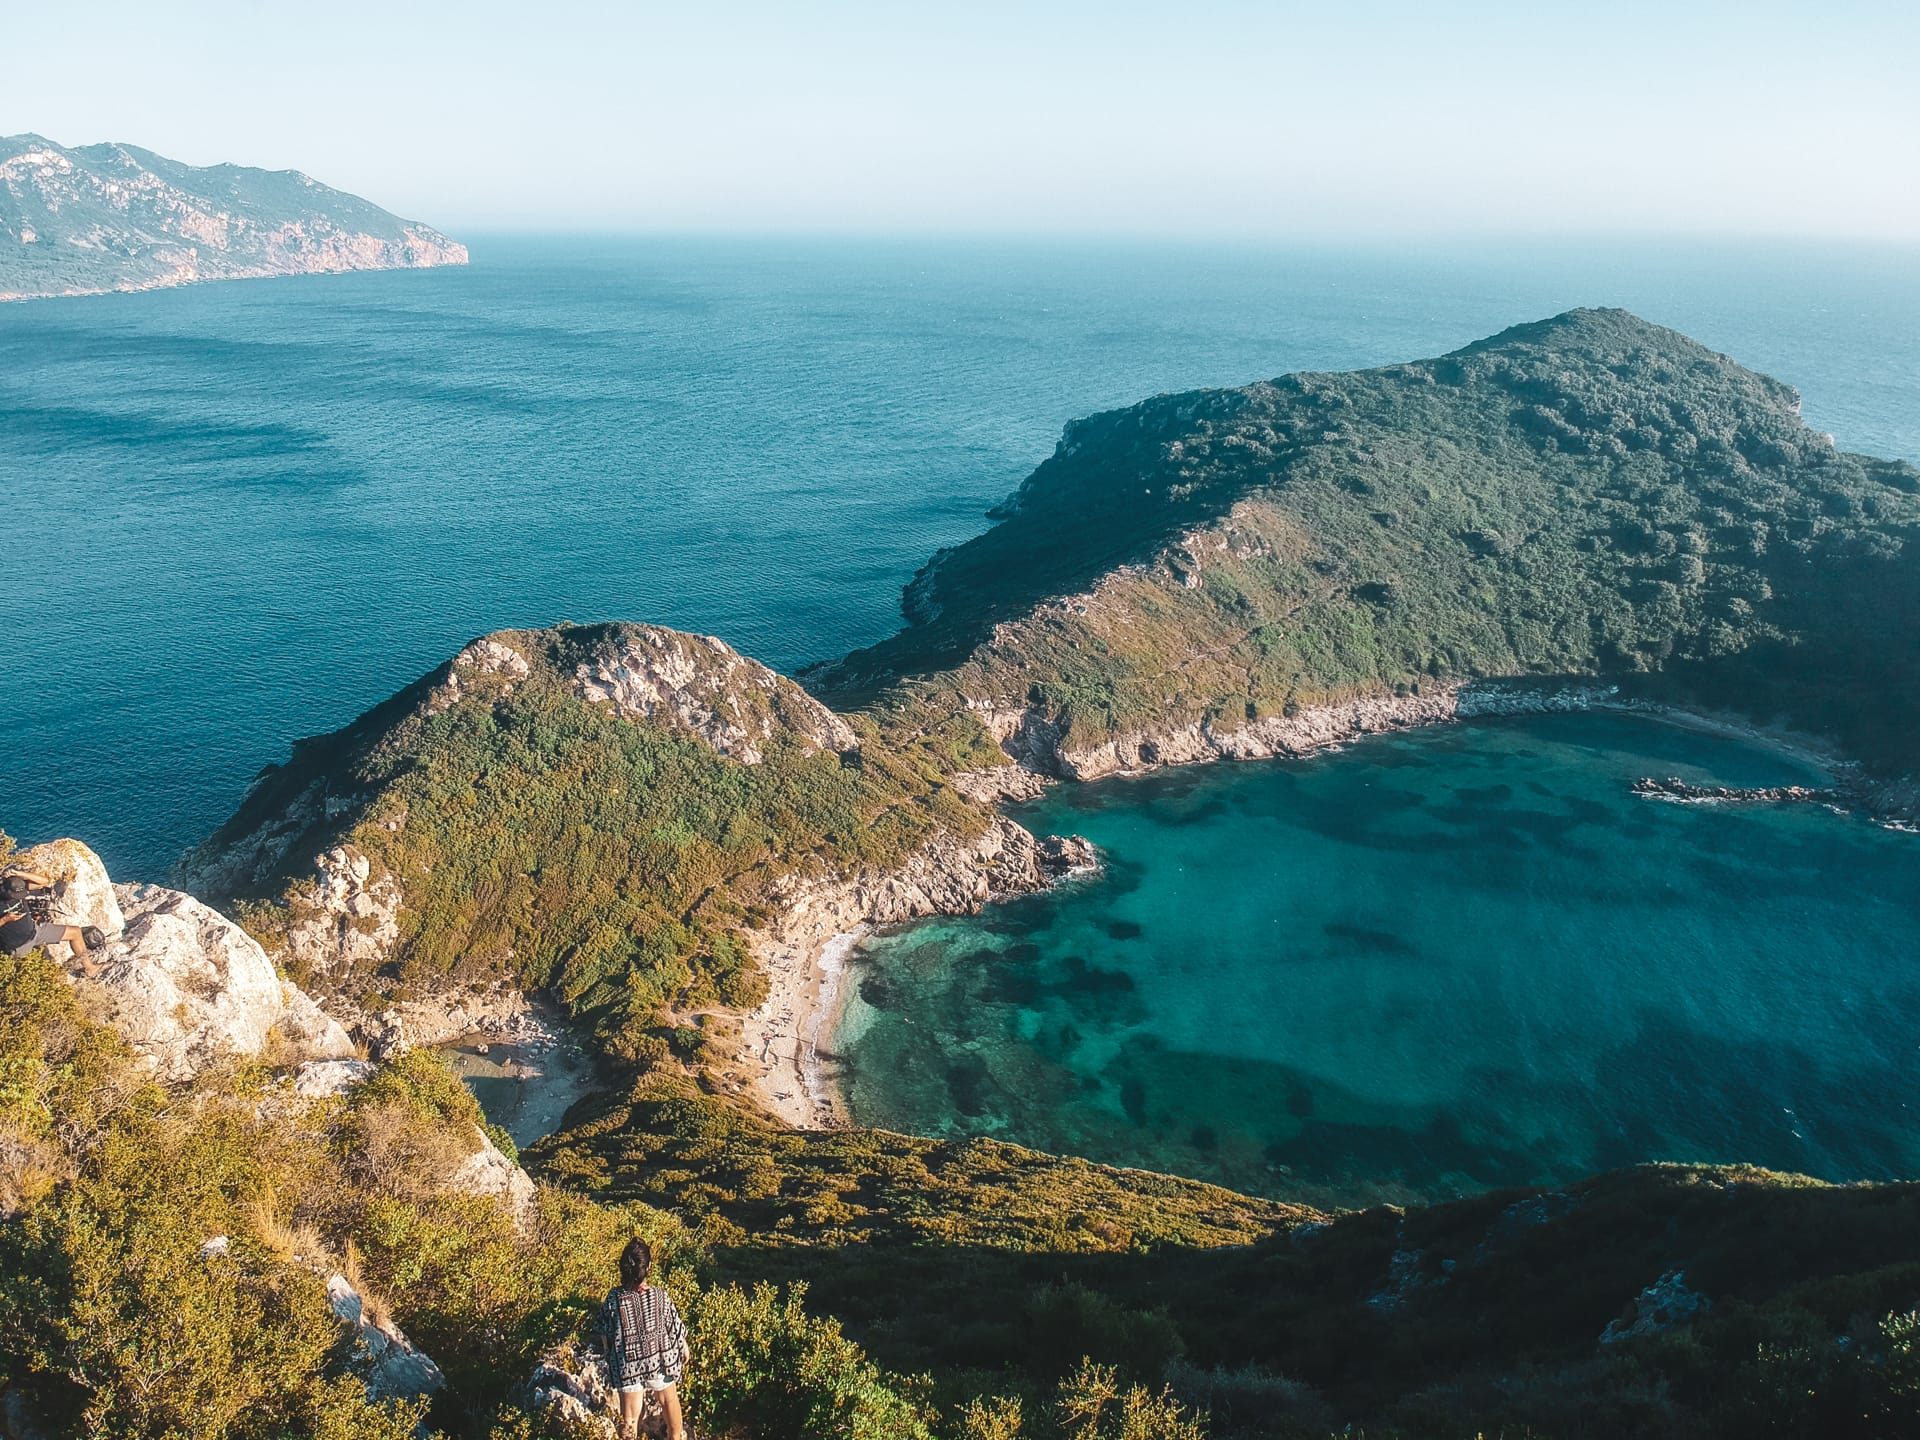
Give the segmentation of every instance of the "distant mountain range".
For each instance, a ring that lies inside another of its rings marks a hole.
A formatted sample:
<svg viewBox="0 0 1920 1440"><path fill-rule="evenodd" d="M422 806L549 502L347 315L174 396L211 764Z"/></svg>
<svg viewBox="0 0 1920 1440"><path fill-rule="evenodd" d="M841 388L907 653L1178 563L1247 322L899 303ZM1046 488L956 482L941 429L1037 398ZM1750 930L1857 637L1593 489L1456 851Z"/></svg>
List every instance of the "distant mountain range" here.
<svg viewBox="0 0 1920 1440"><path fill-rule="evenodd" d="M67 149L33 133L0 139L0 300L141 290L205 280L467 264L468 249L435 229L396 216L364 199L320 184L297 170L270 171L227 164L205 167L188 166L132 145L109 143Z"/></svg>

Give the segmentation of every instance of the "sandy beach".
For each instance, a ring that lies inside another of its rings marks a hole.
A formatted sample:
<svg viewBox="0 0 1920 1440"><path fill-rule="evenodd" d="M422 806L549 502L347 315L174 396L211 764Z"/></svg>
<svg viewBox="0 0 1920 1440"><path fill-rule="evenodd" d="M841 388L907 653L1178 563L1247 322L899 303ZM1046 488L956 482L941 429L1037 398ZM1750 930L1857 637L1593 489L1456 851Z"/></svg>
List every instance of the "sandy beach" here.
<svg viewBox="0 0 1920 1440"><path fill-rule="evenodd" d="M865 926L831 935L823 941L767 942L759 950L770 981L767 1002L743 1019L741 1045L737 1060L748 1076L756 1099L765 1110L794 1128L827 1129L848 1123L844 1104L820 1048L829 1045L840 1014L843 981L852 952L869 930Z"/></svg>

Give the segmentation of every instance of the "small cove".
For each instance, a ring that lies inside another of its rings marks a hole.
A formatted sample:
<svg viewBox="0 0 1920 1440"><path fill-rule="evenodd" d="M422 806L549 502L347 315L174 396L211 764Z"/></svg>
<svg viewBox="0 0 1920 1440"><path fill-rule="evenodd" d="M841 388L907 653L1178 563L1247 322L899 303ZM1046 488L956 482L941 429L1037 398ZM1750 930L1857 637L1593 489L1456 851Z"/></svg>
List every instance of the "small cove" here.
<svg viewBox="0 0 1920 1440"><path fill-rule="evenodd" d="M537 1040L508 1040L477 1035L439 1047L440 1054L473 1093L489 1120L507 1131L517 1147L525 1147L561 1129L564 1117L573 1104L600 1086L590 1057L577 1041L564 1033Z"/></svg>
<svg viewBox="0 0 1920 1440"><path fill-rule="evenodd" d="M1031 829L1089 835L1109 862L1102 875L968 917L936 919L868 940L854 957L833 1050L855 1122L936 1135L977 1134L1332 1204L1434 1198L1508 1184L1551 1183L1642 1160L1745 1161L1842 1180L1919 1174L1920 994L1920 843L1814 806L1677 805L1632 797L1629 784L1644 774L1739 786L1819 783L1819 772L1756 744L1626 716L1590 714L1499 721L1383 737L1308 760L1210 766L1057 789L1016 814Z"/></svg>

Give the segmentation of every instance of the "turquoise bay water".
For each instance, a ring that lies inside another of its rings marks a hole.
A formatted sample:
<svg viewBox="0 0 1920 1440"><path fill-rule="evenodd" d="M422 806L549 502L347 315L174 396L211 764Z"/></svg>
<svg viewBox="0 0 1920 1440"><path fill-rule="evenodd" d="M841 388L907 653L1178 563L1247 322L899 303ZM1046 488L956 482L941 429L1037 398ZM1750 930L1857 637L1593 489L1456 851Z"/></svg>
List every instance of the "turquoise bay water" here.
<svg viewBox="0 0 1920 1440"><path fill-rule="evenodd" d="M0 490L11 536L0 607L9 652L0 737L7 760L0 826L25 840L79 834L122 876L155 878L233 809L251 776L298 736L335 728L491 628L622 617L713 632L782 669L875 641L897 625L899 588L932 551L982 529L985 511L1046 455L1067 419L1163 391L1434 355L1510 325L1583 304L1622 304L1801 386L1810 422L1859 449L1920 459L1920 251L1832 246L1479 242L1406 250L921 240L536 239L477 236L471 269L233 283L130 296L0 305Z"/></svg>
<svg viewBox="0 0 1920 1440"><path fill-rule="evenodd" d="M1810 781L1812 772L1767 750L1638 718L1592 715L1494 722L1373 739L1316 759L1212 766L1058 789L1019 816L1036 830L1085 833L1107 853L1106 873L966 919L934 920L867 943L850 972L837 1051L857 1121L929 1134L985 1133L1053 1150L1338 1203L1449 1195L1502 1184L1558 1181L1640 1160L1748 1161L1838 1179L1920 1175L1920 841L1812 807L1689 807L1632 798L1630 780L1647 773L1744 786Z"/></svg>

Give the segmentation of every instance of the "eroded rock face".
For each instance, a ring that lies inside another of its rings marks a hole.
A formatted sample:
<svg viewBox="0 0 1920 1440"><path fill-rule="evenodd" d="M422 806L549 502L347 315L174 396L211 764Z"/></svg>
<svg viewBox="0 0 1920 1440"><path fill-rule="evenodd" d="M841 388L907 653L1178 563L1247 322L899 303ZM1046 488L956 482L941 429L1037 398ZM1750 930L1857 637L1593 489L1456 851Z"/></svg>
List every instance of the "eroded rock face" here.
<svg viewBox="0 0 1920 1440"><path fill-rule="evenodd" d="M505 983L486 991L456 990L422 1000L404 1001L373 1012L357 1011L348 1002L336 1002L346 1014L350 1029L376 1059L388 1060L414 1049L436 1047L474 1035L512 1043L538 1043L551 1040L551 1033L522 991Z"/></svg>
<svg viewBox="0 0 1920 1440"><path fill-rule="evenodd" d="M1436 685L1420 694L1377 694L1302 709L1295 714L1267 716L1230 729L1204 721L1182 722L1154 730L1131 732L1091 745L1076 745L1073 735L1045 714L1026 707L997 707L985 701L972 702L974 711L1007 753L1029 768L1083 781L1170 765L1304 755L1366 736L1484 716L1563 713L1596 709L1631 709L1612 686L1573 686L1550 690L1491 685Z"/></svg>
<svg viewBox="0 0 1920 1440"><path fill-rule="evenodd" d="M398 915L402 902L401 888L389 875L374 876L371 861L354 846L339 846L317 858L314 878L292 892L294 918L287 931L286 952L288 959L320 974L385 960L398 936Z"/></svg>
<svg viewBox="0 0 1920 1440"><path fill-rule="evenodd" d="M470 680L479 677L491 677L498 681L498 694L510 694L515 686L531 674L531 665L525 654L500 636L485 636L470 643L452 660L446 679L426 705L429 713L440 713L467 697Z"/></svg>
<svg viewBox="0 0 1920 1440"><path fill-rule="evenodd" d="M573 1339L545 1353L526 1386L528 1409L545 1415L567 1433L599 1440L615 1440L620 1435L616 1393L611 1385L606 1360L595 1348Z"/></svg>
<svg viewBox="0 0 1920 1440"><path fill-rule="evenodd" d="M788 968L814 953L828 938L870 925L886 925L930 915L976 913L992 898L1035 892L1068 875L1094 870L1099 864L1096 848L1084 838L1051 836L1041 839L1005 816L995 815L984 834L968 838L942 832L896 870L862 870L846 878L788 877L777 887L777 918L756 939L772 966Z"/></svg>
<svg viewBox="0 0 1920 1440"><path fill-rule="evenodd" d="M621 717L691 732L724 756L752 765L762 761L764 746L778 733L785 732L814 747L842 753L857 748L857 738L845 721L807 694L800 686L716 639L654 627L631 627L597 647L591 659L576 666L575 691L585 702L610 704Z"/></svg>
<svg viewBox="0 0 1920 1440"><path fill-rule="evenodd" d="M85 994L136 1050L150 1057L161 1079L187 1080L226 1057L255 1057L265 1052L319 1058L350 1057L354 1051L345 1031L297 987L281 979L258 943L235 923L183 892L140 883L114 887L115 898L126 918L124 931L103 949L99 977L81 982Z"/></svg>

